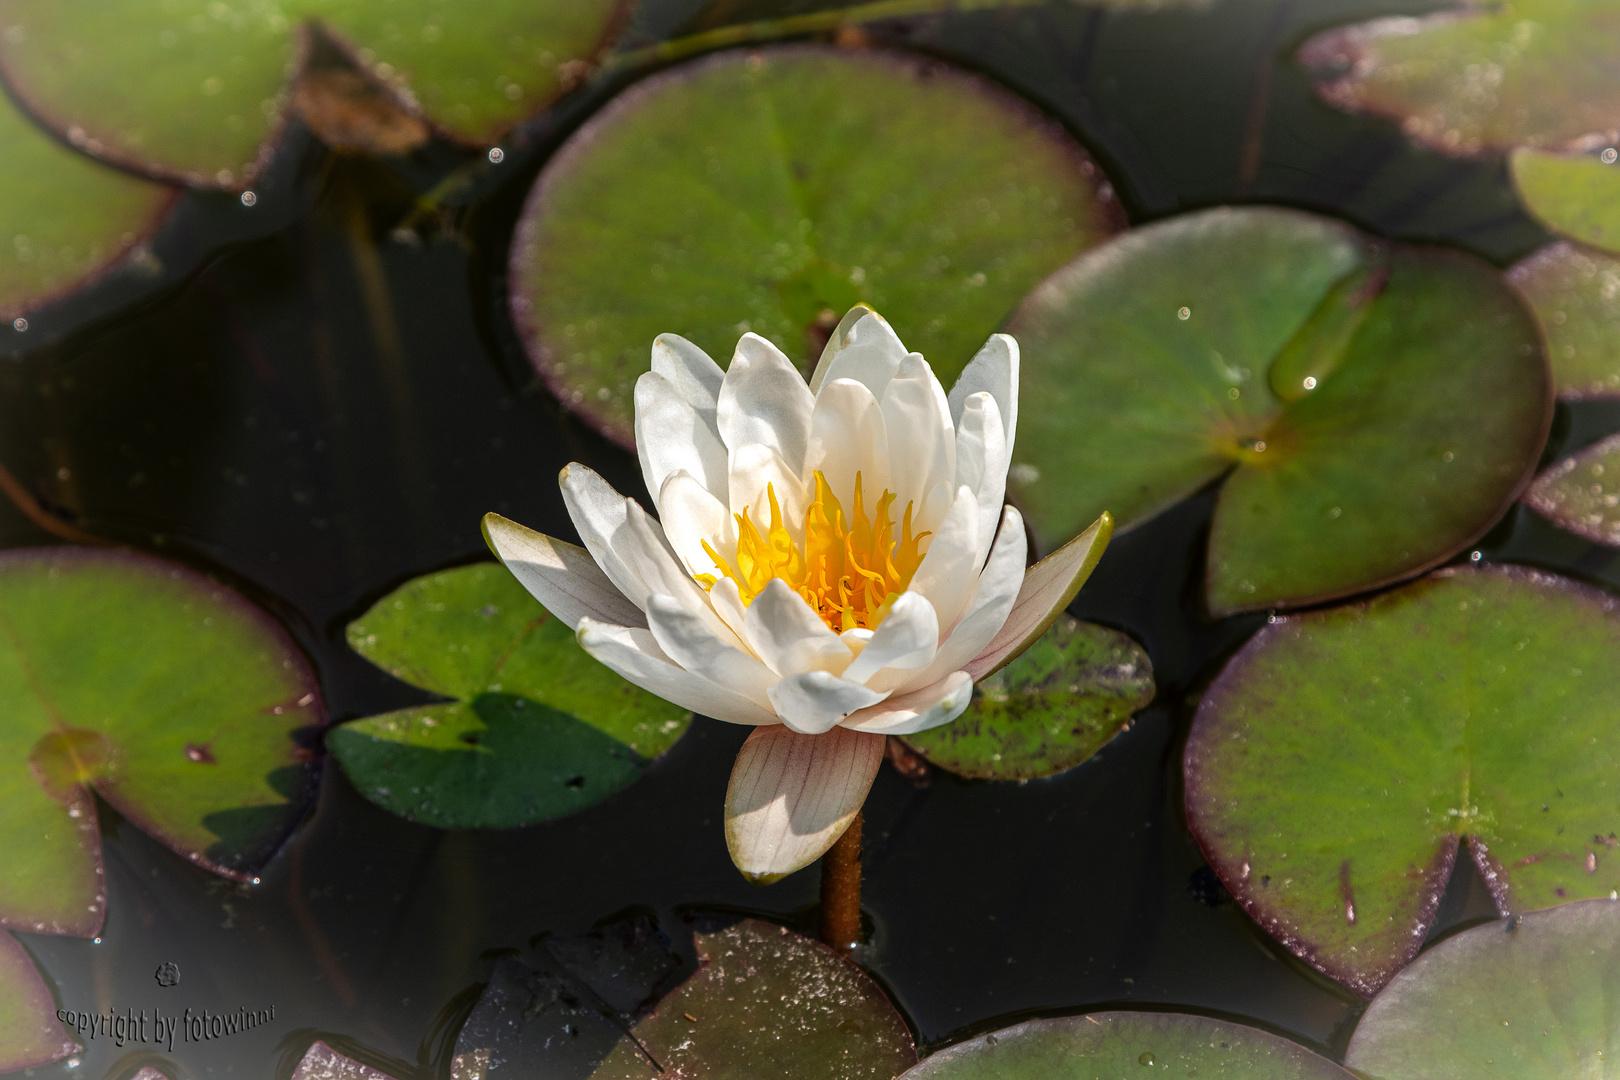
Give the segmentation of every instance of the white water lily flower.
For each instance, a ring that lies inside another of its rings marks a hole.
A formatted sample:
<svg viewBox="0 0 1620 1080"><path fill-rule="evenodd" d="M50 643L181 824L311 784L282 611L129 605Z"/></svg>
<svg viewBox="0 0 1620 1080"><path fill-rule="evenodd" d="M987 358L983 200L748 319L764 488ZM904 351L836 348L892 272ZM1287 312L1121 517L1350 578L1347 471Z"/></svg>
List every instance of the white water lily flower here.
<svg viewBox="0 0 1620 1080"><path fill-rule="evenodd" d="M859 306L836 329L809 384L776 346L751 332L740 339L728 371L680 336L660 335L635 390L635 434L642 471L659 517L657 521L583 465L568 465L560 479L564 501L586 551L492 515L485 517L485 535L498 557L551 613L575 628L583 649L636 685L700 714L756 727L739 754L726 797L727 844L738 867L755 880L773 880L815 861L843 832L860 808L881 762L886 735L916 732L954 720L969 704L973 683L1010 659L1048 628L1100 556L1112 526L1108 518L1027 572L1025 524L1003 496L1017 422L1018 346L1008 335L993 335L947 395L921 354L909 353L883 318Z"/></svg>

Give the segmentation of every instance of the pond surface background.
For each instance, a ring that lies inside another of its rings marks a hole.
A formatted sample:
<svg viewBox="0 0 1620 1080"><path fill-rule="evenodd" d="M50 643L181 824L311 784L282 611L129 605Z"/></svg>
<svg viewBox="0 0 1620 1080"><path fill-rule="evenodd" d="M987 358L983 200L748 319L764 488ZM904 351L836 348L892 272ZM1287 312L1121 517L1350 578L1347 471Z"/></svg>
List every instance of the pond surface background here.
<svg viewBox="0 0 1620 1080"><path fill-rule="evenodd" d="M295 133L266 182L266 197L311 207L289 227L246 243L213 216L185 208L169 229L219 228L222 247L195 276L137 306L0 366L0 459L48 503L81 516L89 531L218 573L278 614L315 661L336 722L428 700L348 650L343 626L391 588L429 570L487 557L477 523L491 509L549 534L572 536L554 478L562 464L580 459L645 501L634 458L592 433L538 388L506 315L505 250L521 201L550 150L626 80L585 91L536 124L458 205L401 230L418 196L469 157L439 145L397 164L337 157ZM100 942L19 933L69 1010L276 1008L276 1024L165 1055L189 1077L270 1077L317 1032L410 1078L433 1076L494 955L546 931L572 934L627 908L649 909L672 932L686 910L728 910L794 924L817 898L814 869L763 889L746 884L726 855L720 821L726 778L747 729L703 719L632 788L570 819L504 832L443 832L398 820L367 802L329 765L315 815L250 888L196 870L103 808L110 913ZM1180 745L1201 688L1265 615L1211 622L1201 610L1202 554L1213 500L1206 494L1117 539L1071 611L1130 634L1151 652L1159 699L1094 760L1056 779L1020 785L961 781L939 771L921 788L884 768L866 807L866 906L875 934L862 959L904 1010L925 1050L1034 1014L1155 1005L1252 1021L1337 1055L1362 1003L1284 954L1223 893L1188 834L1180 807ZM1453 160L1413 147L1391 123L1341 114L1318 102L1291 53L1314 30L1435 5L1356 1L1223 0L1198 9L1114 13L1067 4L890 22L869 28L874 43L920 49L989 74L1063 120L1111 175L1133 224L1220 202L1271 201L1338 216L1384 236L1457 245L1505 266L1549 239L1518 207L1500 159ZM1562 533L1518 507L1480 545L1486 559L1513 559L1620 586L1620 556ZM661 35L802 6L645 3L633 32ZM1620 428L1620 404L1560 405L1548 459ZM75 1069L63 1063L32 1071L42 1077L125 1075L146 1058L98 1037ZM1491 912L1464 859L1437 932ZM0 541L9 547L49 541L7 504L0 506ZM152 973L171 960L182 969L180 986L160 990Z"/></svg>

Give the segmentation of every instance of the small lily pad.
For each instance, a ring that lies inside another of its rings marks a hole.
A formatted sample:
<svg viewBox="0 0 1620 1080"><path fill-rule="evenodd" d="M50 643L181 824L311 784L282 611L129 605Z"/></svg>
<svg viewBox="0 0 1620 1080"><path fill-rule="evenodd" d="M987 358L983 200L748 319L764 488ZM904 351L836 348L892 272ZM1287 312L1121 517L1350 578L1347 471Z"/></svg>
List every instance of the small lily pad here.
<svg viewBox="0 0 1620 1080"><path fill-rule="evenodd" d="M774 925L744 918L726 929L694 936L700 968L632 1028L633 1038L620 1042L593 1075L594 1080L656 1080L658 1076L715 1080L892 1080L918 1060L910 1033L882 991L865 974L823 944Z"/></svg>
<svg viewBox="0 0 1620 1080"><path fill-rule="evenodd" d="M724 363L741 333L752 329L803 362L815 358L841 314L862 300L882 311L948 385L1029 287L1119 226L1121 214L1101 173L1069 135L1024 102L977 76L916 55L797 46L722 53L654 75L623 94L584 126L551 160L532 193L512 249L513 311L538 370L557 395L626 446L632 442L633 383L648 368L651 343L660 332L679 332Z"/></svg>
<svg viewBox="0 0 1620 1080"><path fill-rule="evenodd" d="M223 586L170 563L135 554L75 548L19 549L0 555L0 743L0 760L10 763L0 785L0 848L8 855L0 879L0 927L90 936L102 925L105 902L93 791L144 832L192 861L237 880L250 880L301 818L314 792L311 750L299 740L325 722L313 673L285 633L269 616Z"/></svg>
<svg viewBox="0 0 1620 1080"><path fill-rule="evenodd" d="M518 120L542 109L579 75L604 44L619 6L618 0L572 0L554 3L499 0L450 8L438 0L294 0L280 4L194 0L106 0L89 4L34 0L8 0L0 6L0 73L27 107L81 150L142 172L195 185L233 187L249 182L263 167L287 119L290 97L286 83L308 54L316 25L403 107L452 137L478 145L491 142Z"/></svg>
<svg viewBox="0 0 1620 1080"><path fill-rule="evenodd" d="M1184 754L1188 823L1223 884L1260 924L1302 958L1359 992L1374 993L1414 956L1430 928L1462 837L1504 915L1610 893L1620 886L1620 808L1611 785L1620 768L1620 734L1613 717L1620 690L1620 600L1576 582L1517 566L1452 567L1366 602L1275 619L1246 644L1222 671L1200 705Z"/></svg>
<svg viewBox="0 0 1620 1080"><path fill-rule="evenodd" d="M1442 942L1413 962L1373 1000L1359 1023L1347 1051L1346 1065L1368 1080L1543 1080L1554 1077L1614 1078L1620 1050L1620 1018L1613 1004L1620 998L1620 902L1598 898L1473 927Z"/></svg>
<svg viewBox="0 0 1620 1080"><path fill-rule="evenodd" d="M42 131L0 91L0 155L7 165L0 172L0 320L9 321L89 280L153 231L174 200L175 190L89 160ZM0 8L0 36L4 33L4 8Z"/></svg>
<svg viewBox="0 0 1620 1080"><path fill-rule="evenodd" d="M1125 634L1063 615L1038 641L1006 667L975 684L973 702L968 711L950 724L903 737L906 743L932 763L968 778L1001 780L1045 778L1070 769L1090 758L1154 698L1152 666L1145 651Z"/></svg>
<svg viewBox="0 0 1620 1080"><path fill-rule="evenodd" d="M1511 268L1507 277L1528 299L1540 319L1548 340L1548 354L1559 397L1565 400L1620 397L1620 257L1567 242L1558 242L1541 248Z"/></svg>
<svg viewBox="0 0 1620 1080"><path fill-rule="evenodd" d="M1300 63L1318 70L1320 96L1341 109L1390 117L1411 137L1444 152L1461 155L1512 147L1575 148L1614 137L1620 125L1620 84L1614 77L1614 42L1620 39L1620 7L1606 0L1514 0L1510 3L1442 12L1420 18L1391 17L1329 31L1308 40L1299 53Z"/></svg>
<svg viewBox="0 0 1620 1080"><path fill-rule="evenodd" d="M478 564L417 578L384 598L347 628L350 645L381 668L410 684L455 700L347 722L328 734L328 745L352 783L365 797L394 813L441 828L510 828L556 818L590 806L629 785L687 729L690 714L626 682L580 649L570 628L551 617L500 565Z"/></svg>
<svg viewBox="0 0 1620 1080"><path fill-rule="evenodd" d="M1096 1080L1100 1077L1177 1077L1241 1078L1245 1080L1353 1080L1351 1072L1281 1037L1253 1028L1200 1016L1170 1013L1104 1012L1090 1015L1031 1020L934 1053L903 1076L902 1080Z"/></svg>
<svg viewBox="0 0 1620 1080"><path fill-rule="evenodd" d="M55 1015L56 1007L51 995L28 954L11 934L0 931L0 1073L28 1069L60 1059L80 1049Z"/></svg>
<svg viewBox="0 0 1620 1080"><path fill-rule="evenodd" d="M1501 516L1531 476L1551 422L1552 391L1539 330L1531 312L1495 269L1469 256L1433 248L1381 245L1340 223L1284 209L1230 208L1196 213L1133 230L1078 258L1030 294L1007 328L1022 344L1024 393L1010 485L1044 549L1062 542L1106 509L1127 529L1224 476L1209 543L1206 597L1213 614L1319 602L1417 574L1470 544Z"/></svg>
<svg viewBox="0 0 1620 1080"><path fill-rule="evenodd" d="M1522 202L1538 220L1552 229L1581 242L1620 254L1620 166L1615 165L1616 148L1607 146L1600 154L1558 155L1532 150L1517 150L1510 159L1514 182Z"/></svg>
<svg viewBox="0 0 1620 1080"><path fill-rule="evenodd" d="M1526 503L1560 527L1599 543L1620 547L1620 434L1603 440L1551 466L1537 478L1525 496Z"/></svg>

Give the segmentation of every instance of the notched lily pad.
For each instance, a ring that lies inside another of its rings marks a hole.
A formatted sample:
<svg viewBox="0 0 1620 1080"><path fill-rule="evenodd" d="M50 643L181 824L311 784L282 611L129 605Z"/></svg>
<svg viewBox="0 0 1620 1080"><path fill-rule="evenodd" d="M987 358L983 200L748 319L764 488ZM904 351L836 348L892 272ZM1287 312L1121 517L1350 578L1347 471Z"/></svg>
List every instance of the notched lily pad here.
<svg viewBox="0 0 1620 1080"><path fill-rule="evenodd" d="M1619 730L1613 721L1620 696L1620 600L1570 580L1517 567L1453 567L1365 602L1278 619L1265 627L1226 665L1200 706L1184 753L1188 823L1223 884L1257 921L1295 953L1353 989L1372 994L1414 956L1429 930L1462 837L1504 915L1610 893L1620 887Z"/></svg>
<svg viewBox="0 0 1620 1080"><path fill-rule="evenodd" d="M910 1033L881 990L862 972L821 943L771 924L745 919L723 930L694 936L700 969L661 1001L608 1056L594 1075L595 1080L698 1080L754 1080L764 1076L786 1080L891 1080L917 1061Z"/></svg>
<svg viewBox="0 0 1620 1080"><path fill-rule="evenodd" d="M1117 203L1099 170L1066 132L1022 101L977 76L915 55L799 46L723 53L648 77L602 110L552 158L531 195L512 250L512 305L532 360L557 395L622 444L632 442L633 383L648 367L651 341L664 331L685 335L725 364L742 331L758 332L801 361L814 359L842 313L861 300L882 311L948 385L1029 287L1123 223Z"/></svg>
<svg viewBox="0 0 1620 1080"><path fill-rule="evenodd" d="M1525 497L1525 503L1562 528L1599 543L1620 547L1620 435L1609 437L1550 467L1535 480Z"/></svg>
<svg viewBox="0 0 1620 1080"><path fill-rule="evenodd" d="M1546 334L1549 358L1559 398L1566 400L1620 397L1620 257L1566 242L1559 242L1541 248L1511 268L1507 276L1532 305Z"/></svg>
<svg viewBox="0 0 1620 1080"><path fill-rule="evenodd" d="M1352 1074L1330 1061L1280 1037L1252 1028L1200 1016L1169 1013L1104 1012L1082 1016L1031 1020L946 1049L927 1058L903 1076L902 1080L1096 1080L1100 1077L1170 1076L1254 1080L1352 1080Z"/></svg>
<svg viewBox="0 0 1620 1080"><path fill-rule="evenodd" d="M1007 326L1022 344L1024 389L1010 485L1044 549L1056 546L1106 509L1127 529L1224 476L1209 543L1206 598L1214 614L1320 602L1413 575L1450 557L1490 528L1528 481L1550 427L1553 393L1535 317L1497 271L1473 257L1433 248L1381 245L1339 223L1285 209L1229 208L1197 213L1132 230L1073 261L1029 295Z"/></svg>
<svg viewBox="0 0 1620 1080"><path fill-rule="evenodd" d="M1510 161L1515 186L1523 203L1537 219L1555 231L1610 252L1620 252L1620 176L1615 147L1606 147L1600 152L1569 156L1529 150L1516 151Z"/></svg>
<svg viewBox="0 0 1620 1080"><path fill-rule="evenodd" d="M350 645L382 669L413 685L456 700L348 722L327 735L330 749L355 787L371 801L406 818L443 828L514 827L556 818L585 808L629 785L686 730L691 715L627 682L583 653L569 628L553 618L498 564L478 564L416 578L381 600L347 629Z"/></svg>
<svg viewBox="0 0 1620 1080"><path fill-rule="evenodd" d="M1516 146L1576 149L1614 138L1620 128L1620 85L1614 77L1614 42L1620 39L1620 7L1606 0L1515 0L1494 6L1482 5L1415 18L1391 17L1329 31L1308 40L1299 53L1300 63L1319 72L1318 93L1337 108L1395 118L1410 137L1444 152L1461 155Z"/></svg>
<svg viewBox="0 0 1620 1080"><path fill-rule="evenodd" d="M1620 1021L1613 1004L1620 996L1620 902L1597 898L1471 928L1444 941L1418 958L1375 998L1359 1022L1346 1054L1346 1065L1371 1080L1542 1080L1554 1077L1613 1078L1620 1049Z"/></svg>
<svg viewBox="0 0 1620 1080"><path fill-rule="evenodd" d="M79 1049L55 1014L56 1006L50 993L27 953L11 934L0 931L0 1073L28 1069L63 1058Z"/></svg>
<svg viewBox="0 0 1620 1080"><path fill-rule="evenodd" d="M975 685L973 705L960 718L946 725L903 737L906 743L932 763L972 779L1041 779L1073 768L1091 757L1153 699L1155 685L1147 652L1124 634L1062 615L1047 633L1013 662Z"/></svg>
<svg viewBox="0 0 1620 1080"><path fill-rule="evenodd" d="M0 557L0 760L11 763L0 785L0 849L8 854L0 879L0 925L29 931L93 935L103 923L104 895L92 789L139 829L191 860L236 880L248 880L279 846L313 797L313 732L324 723L324 710L311 669L278 624L243 598L214 582L169 563L135 554L74 548L9 551Z"/></svg>
<svg viewBox="0 0 1620 1080"><path fill-rule="evenodd" d="M301 68L315 27L358 65L397 106L454 138L476 144L490 143L516 121L543 108L583 73L613 28L620 0L574 0L544 3L504 0L457 7L435 0L292 0L278 5L235 0L101 0L95 3L59 3L54 0L5 0L0 5L0 73L28 108L81 150L148 174L201 186L235 187L248 182L264 167L289 109L288 74Z"/></svg>
<svg viewBox="0 0 1620 1080"><path fill-rule="evenodd" d="M175 199L175 189L90 161L38 128L0 91L0 156L6 163L0 174L0 319L7 323L92 279L155 229ZM4 36L4 8L0 6L0 37Z"/></svg>

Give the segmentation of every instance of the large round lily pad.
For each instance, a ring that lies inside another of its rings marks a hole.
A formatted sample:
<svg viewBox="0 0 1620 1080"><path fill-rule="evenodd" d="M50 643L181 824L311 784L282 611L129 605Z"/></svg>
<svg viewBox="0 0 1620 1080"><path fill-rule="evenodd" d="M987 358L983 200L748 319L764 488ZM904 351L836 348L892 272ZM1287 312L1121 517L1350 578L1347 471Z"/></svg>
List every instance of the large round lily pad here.
<svg viewBox="0 0 1620 1080"><path fill-rule="evenodd" d="M102 924L105 901L92 789L141 830L200 865L238 880L250 880L300 819L313 795L313 734L324 722L324 709L310 668L278 624L243 598L216 583L172 564L135 554L72 548L9 551L0 557L0 774L0 927L91 936Z"/></svg>
<svg viewBox="0 0 1620 1080"><path fill-rule="evenodd" d="M1535 217L1559 233L1612 252L1620 252L1620 171L1614 147L1605 147L1602 151L1577 155L1558 155L1532 150L1519 150L1510 157L1514 182L1522 201Z"/></svg>
<svg viewBox="0 0 1620 1080"><path fill-rule="evenodd" d="M1620 1075L1620 938L1620 902L1598 898L1474 927L1442 942L1397 976L1373 1001L1357 1026L1345 1063L1368 1080L1540 1080L1575 1077L1609 1080Z"/></svg>
<svg viewBox="0 0 1620 1080"><path fill-rule="evenodd" d="M434 0L297 0L276 4L227 0L0 0L0 72L29 109L83 150L148 173L199 185L239 186L261 170L287 117L290 96L286 83L310 47L308 36L316 24L404 107L453 137L475 143L490 142L514 122L548 105L604 43L619 0L495 0L459 7Z"/></svg>
<svg viewBox="0 0 1620 1080"><path fill-rule="evenodd" d="M1539 331L1530 312L1494 269L1472 257L1432 248L1380 245L1342 224L1290 210L1256 208L1210 210L1133 230L1080 257L1033 291L1007 326L1022 344L1024 389L1011 486L1044 548L1054 547L1106 509L1127 529L1225 475L1209 543L1207 602L1216 614L1322 601L1412 575L1441 562L1481 535L1505 511L1531 474L1551 423L1552 395Z"/></svg>
<svg viewBox="0 0 1620 1080"><path fill-rule="evenodd" d="M1357 991L1374 992L1415 955L1430 926L1463 836L1502 913L1520 912L1620 889L1620 809L1615 785L1620 774L1620 600L1569 580L1515 566L1449 568L1369 601L1275 620L1250 640L1221 673L1200 705L1185 751L1186 807L1190 826L1222 882L1258 922L1297 954Z"/></svg>
<svg viewBox="0 0 1620 1080"><path fill-rule="evenodd" d="M0 92L0 157L6 164L0 171L0 320L8 322L48 300L67 292L98 272L153 230L174 199L174 189L90 161L38 128ZM0 37L5 33L0 15Z"/></svg>
<svg viewBox="0 0 1620 1080"><path fill-rule="evenodd" d="M1352 1073L1294 1043L1261 1030L1205 1017L1172 1013L1104 1012L1081 1016L1032 1020L967 1041L932 1055L903 1076L903 1080L1095 1080L1119 1077L1229 1078L1247 1080L1351 1080Z"/></svg>
<svg viewBox="0 0 1620 1080"><path fill-rule="evenodd" d="M1534 307L1547 337L1548 354L1559 397L1567 401L1620 396L1620 257L1567 242L1558 242L1539 249L1510 269L1508 276Z"/></svg>
<svg viewBox="0 0 1620 1080"><path fill-rule="evenodd" d="M55 1014L55 1002L27 953L11 934L0 931L0 1073L28 1069L54 1061L73 1053L78 1047Z"/></svg>
<svg viewBox="0 0 1620 1080"><path fill-rule="evenodd" d="M1309 40L1299 52L1300 62L1319 71L1318 92L1335 107L1396 118L1408 135L1447 153L1462 154L1519 146L1573 149L1620 133L1620 80L1615 80L1615 42L1620 39L1620 5L1610 0L1512 0L1417 18L1392 17L1330 31Z"/></svg>
<svg viewBox="0 0 1620 1080"><path fill-rule="evenodd" d="M498 564L477 564L415 579L382 599L348 628L348 641L358 652L403 681L455 700L348 722L329 733L328 746L355 787L370 800L403 817L444 828L513 827L556 818L582 809L629 785L686 730L691 714L630 684L588 656L565 624L553 618Z"/></svg>
<svg viewBox="0 0 1620 1080"><path fill-rule="evenodd" d="M660 1001L612 1051L592 1076L593 1080L655 1080L658 1076L712 1080L892 1080L918 1060L909 1031L877 984L826 946L781 927L743 919L729 928L695 937L700 970Z"/></svg>
<svg viewBox="0 0 1620 1080"><path fill-rule="evenodd" d="M1530 506L1562 528L1600 543L1620 547L1620 434L1603 440L1553 465L1537 478L1524 498Z"/></svg>
<svg viewBox="0 0 1620 1080"><path fill-rule="evenodd" d="M841 314L861 300L884 312L910 347L925 355L947 386L1030 286L1119 225L1119 211L1100 173L1071 137L1022 101L974 75L920 57L806 46L723 53L661 73L625 92L586 125L552 159L531 195L512 253L512 305L535 364L557 394L622 443L632 441L632 389L658 333L679 332L724 362L743 331L760 333L800 360L813 359Z"/></svg>
<svg viewBox="0 0 1620 1080"><path fill-rule="evenodd" d="M1125 634L1063 615L1038 641L1008 665L975 684L973 702L967 712L949 724L903 737L906 743L932 763L963 776L980 779L1034 779L1055 775L1088 760L1154 698L1152 667L1146 652Z"/></svg>

